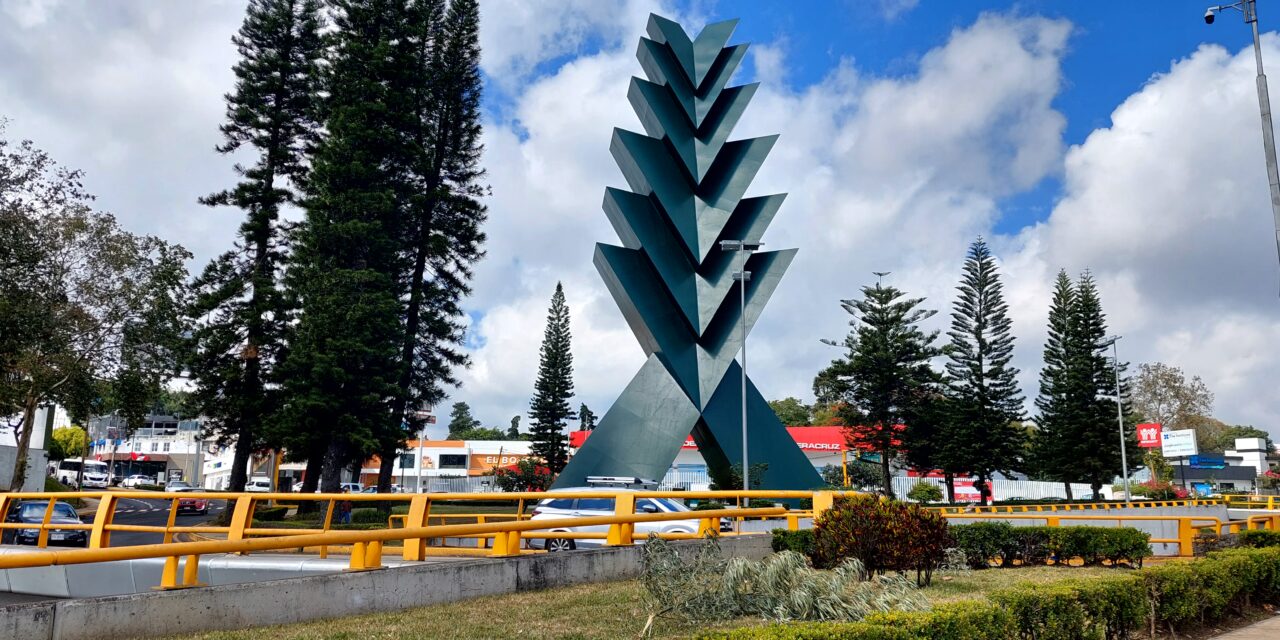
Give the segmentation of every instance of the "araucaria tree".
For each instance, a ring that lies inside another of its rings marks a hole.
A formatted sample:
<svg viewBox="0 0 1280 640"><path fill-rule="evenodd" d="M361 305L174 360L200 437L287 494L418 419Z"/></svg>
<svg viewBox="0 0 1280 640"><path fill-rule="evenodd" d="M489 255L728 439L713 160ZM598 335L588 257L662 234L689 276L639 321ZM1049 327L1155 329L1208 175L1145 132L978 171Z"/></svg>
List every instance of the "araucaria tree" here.
<svg viewBox="0 0 1280 640"><path fill-rule="evenodd" d="M573 392L571 341L568 311L562 285L558 282L552 299L540 352L540 363L530 412L532 440L531 450L534 457L541 458L553 474L558 474L567 463L567 437L564 432L567 422L576 418L569 402Z"/></svg>
<svg viewBox="0 0 1280 640"><path fill-rule="evenodd" d="M1014 422L1020 420L1023 400L1016 381L1018 370L1011 366L1014 343L996 263L984 241L980 238L970 246L953 310L947 355L948 391L947 413L938 448L944 468L967 471L977 478L983 504L990 498L989 480L995 472L1009 472L1019 465L1025 447L1023 430Z"/></svg>
<svg viewBox="0 0 1280 640"><path fill-rule="evenodd" d="M1064 272L1059 272L1049 318L1049 337L1044 351L1045 365L1041 375L1040 395L1036 402L1040 416L1033 454L1033 467L1040 475L1067 483L1081 481L1090 483L1094 499L1101 498L1101 488L1122 471L1118 433L1114 372L1105 354L1106 323L1095 283L1087 272L1074 285ZM1137 463L1140 455L1131 428L1123 430L1131 465Z"/></svg>
<svg viewBox="0 0 1280 640"><path fill-rule="evenodd" d="M320 458L323 490L338 491L342 471L376 451L389 433L403 433L400 418L391 410L400 392L406 262L401 234L407 225L403 211L405 162L407 155L406 122L413 114L402 88L415 70L407 63L412 45L404 1L334 0L334 27L323 79L325 135L316 146L302 204L307 213L294 238L294 251L286 281L300 302L300 312L281 371L284 396L279 420L287 431L286 448L304 453L311 463ZM316 474L310 473L302 489L310 491Z"/></svg>
<svg viewBox="0 0 1280 640"><path fill-rule="evenodd" d="M843 342L848 353L819 374L814 388L824 390L820 402L840 406L840 418L849 426L849 444L877 452L881 458L881 477L884 494L892 496L892 463L903 448L903 428L913 416L926 413L939 394L942 377L929 363L943 352L934 345L938 331L926 333L918 326L937 312L918 308L924 298L906 298L905 293L891 286L877 285L862 287L863 300L842 300L842 307L856 319L849 321L854 328Z"/></svg>
<svg viewBox="0 0 1280 640"><path fill-rule="evenodd" d="M246 213L234 249L214 259L194 283L194 300L188 312L192 329L187 364L194 386L193 402L205 420L205 428L225 445L235 443L229 490L244 491L250 454L267 446L266 419L278 404L277 366L284 354L288 307L280 282L286 254L280 220L281 208L297 201L297 193L306 176L305 151L317 141L318 64L322 54L319 0L252 0L239 33L233 39L241 58L234 68L236 86L227 96L226 122L220 127L225 141L217 149L220 153L257 156L251 167L236 166L242 180L232 188L203 198L205 205L237 207Z"/></svg>
<svg viewBox="0 0 1280 640"><path fill-rule="evenodd" d="M419 426L414 409L436 405L446 398L446 388L459 385L453 370L470 364L462 349L465 330L461 301L470 291L473 264L483 256L485 208L480 199L488 189L482 184L480 104L482 84L479 68L479 12L476 0L453 0L445 12L443 0L416 0L407 4L408 73L402 76L404 96L410 116L405 123L405 157L400 194L403 211L400 243L404 261L403 333L400 346L401 368L397 394L392 404L390 424L407 426L409 430L391 429L379 437L380 470L377 490L389 492L394 460L408 433L415 433Z"/></svg>

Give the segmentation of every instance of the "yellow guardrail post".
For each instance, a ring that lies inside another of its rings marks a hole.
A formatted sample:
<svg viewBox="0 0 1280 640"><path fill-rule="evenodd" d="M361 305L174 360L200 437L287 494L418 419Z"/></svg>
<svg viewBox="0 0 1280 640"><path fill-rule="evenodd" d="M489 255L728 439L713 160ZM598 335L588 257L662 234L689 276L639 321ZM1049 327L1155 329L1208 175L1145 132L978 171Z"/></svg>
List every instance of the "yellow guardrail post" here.
<svg viewBox="0 0 1280 640"><path fill-rule="evenodd" d="M813 495L813 518L815 523L823 513L832 508L837 494L832 491L816 491Z"/></svg>
<svg viewBox="0 0 1280 640"><path fill-rule="evenodd" d="M1178 525L1179 557L1192 557L1194 553L1193 541L1194 541L1194 529L1191 518L1178 518Z"/></svg>
<svg viewBox="0 0 1280 640"><path fill-rule="evenodd" d="M176 522L176 517L178 510L178 505L180 498L174 498L170 503L170 507L163 537L163 543L166 544L173 542L173 534L172 530Z"/></svg>
<svg viewBox="0 0 1280 640"><path fill-rule="evenodd" d="M199 555L187 555L184 567L183 588L188 588L204 585L198 581Z"/></svg>
<svg viewBox="0 0 1280 640"><path fill-rule="evenodd" d="M53 512L54 506L57 501L57 498L50 498L45 510L41 526L38 532L38 539L37 544L38 548L46 548L49 536L49 526Z"/></svg>
<svg viewBox="0 0 1280 640"><path fill-rule="evenodd" d="M795 514L788 514L786 520L787 518L787 526L788 530L793 531L799 530L799 524L800 516Z"/></svg>
<svg viewBox="0 0 1280 640"><path fill-rule="evenodd" d="M108 527L113 520L117 498L111 494L101 496L93 523L88 548L95 549L109 547L110 533ZM0 505L3 505L3 498L0 498Z"/></svg>
<svg viewBox="0 0 1280 640"><path fill-rule="evenodd" d="M429 495L421 494L413 497L410 503L409 513L404 523L404 528L418 528L428 526L428 521L431 501ZM404 561L420 561L425 559L425 550L426 540L421 538L405 539L402 556Z"/></svg>
<svg viewBox="0 0 1280 640"><path fill-rule="evenodd" d="M719 518L701 518L699 521L699 525L698 536L719 535Z"/></svg>
<svg viewBox="0 0 1280 640"><path fill-rule="evenodd" d="M634 524L629 522L618 522L610 525L606 539L606 546L628 546L633 544ZM635 495L628 493L621 493L615 497L615 505L614 516L629 516L635 514Z"/></svg>
<svg viewBox="0 0 1280 640"><path fill-rule="evenodd" d="M482 536L478 536L476 539L476 548L482 549L486 547L487 542L486 538ZM483 514L478 514L476 517L476 524L486 524L486 519Z"/></svg>
<svg viewBox="0 0 1280 640"><path fill-rule="evenodd" d="M246 539L246 529L250 527L252 520L255 498L249 495L245 495L238 498L235 503L230 524L227 533L227 537L228 541L236 541Z"/></svg>
<svg viewBox="0 0 1280 640"><path fill-rule="evenodd" d="M1060 527L1060 518L1055 516L1045 517L1047 527Z"/></svg>

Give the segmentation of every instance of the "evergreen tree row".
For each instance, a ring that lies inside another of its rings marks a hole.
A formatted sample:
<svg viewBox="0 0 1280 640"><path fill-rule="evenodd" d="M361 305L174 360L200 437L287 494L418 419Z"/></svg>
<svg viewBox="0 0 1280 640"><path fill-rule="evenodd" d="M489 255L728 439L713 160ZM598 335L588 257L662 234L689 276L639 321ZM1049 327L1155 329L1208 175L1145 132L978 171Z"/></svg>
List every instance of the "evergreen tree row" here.
<svg viewBox="0 0 1280 640"><path fill-rule="evenodd" d="M207 204L238 207L246 213L235 250L212 262L196 284L188 367L195 384L197 409L209 418L209 429L238 446L231 490L244 488L243 463L254 450L281 447L309 464L304 490L336 491L342 470L380 454L379 490L388 490L396 451L419 429L418 410L440 403L464 366L462 301L470 292L473 264L483 256L485 208L482 202L478 6L474 0L251 0L244 24L234 40L240 54L234 90L228 94L222 151L256 158L235 187L204 199ZM306 217L292 229L279 223L283 206L300 206Z"/></svg>
<svg viewBox="0 0 1280 640"><path fill-rule="evenodd" d="M1106 325L1095 283L1087 272L1074 284L1063 271L1058 277L1051 309L1037 409L1038 428L1028 433L1022 422L1024 400L1017 383L1018 370L1012 366L1014 341L996 261L981 237L969 247L953 307L947 345L935 346L940 333L923 331L919 325L937 312L921 308L924 298L910 298L897 288L880 284L862 288L864 299L841 301L853 318L851 332L841 344L847 352L815 377L814 392L820 406L832 409L839 422L849 426L850 445L880 456L883 491L891 496L893 464L925 472L942 472L950 500L955 501L955 476L974 477L984 503L990 499L990 481L999 473L1024 472L1038 478L1091 484L1096 499L1102 486L1121 472L1114 371L1106 355ZM1132 465L1138 460L1136 442L1128 446ZM941 370L933 363L944 359Z"/></svg>

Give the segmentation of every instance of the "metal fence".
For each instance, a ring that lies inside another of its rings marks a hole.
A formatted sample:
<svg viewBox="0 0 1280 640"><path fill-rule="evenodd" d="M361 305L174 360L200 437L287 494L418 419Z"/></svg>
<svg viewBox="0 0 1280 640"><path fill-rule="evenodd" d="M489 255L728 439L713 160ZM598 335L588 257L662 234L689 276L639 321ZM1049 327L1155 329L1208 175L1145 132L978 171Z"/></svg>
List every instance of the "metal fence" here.
<svg viewBox="0 0 1280 640"><path fill-rule="evenodd" d="M1063 483L1014 480L992 480L992 500L1028 499L1035 500L1054 498L1067 499L1067 494ZM904 497L915 485L924 482L935 484L945 493L945 484L943 479L898 476L893 478L894 493L900 498ZM1072 483L1072 499L1088 499L1092 497L1092 489L1088 484ZM963 501L964 496L957 492L957 499ZM976 490L971 490L976 497Z"/></svg>

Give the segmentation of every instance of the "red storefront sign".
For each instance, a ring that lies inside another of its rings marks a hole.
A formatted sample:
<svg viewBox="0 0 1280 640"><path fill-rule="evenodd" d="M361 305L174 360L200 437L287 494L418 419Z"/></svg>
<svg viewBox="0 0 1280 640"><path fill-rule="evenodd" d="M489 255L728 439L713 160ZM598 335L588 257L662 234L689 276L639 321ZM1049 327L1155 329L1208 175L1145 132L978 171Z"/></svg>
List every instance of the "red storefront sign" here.
<svg viewBox="0 0 1280 640"><path fill-rule="evenodd" d="M1138 443L1138 447L1149 448L1161 447L1161 443L1162 425L1158 423L1143 423L1137 425Z"/></svg>

